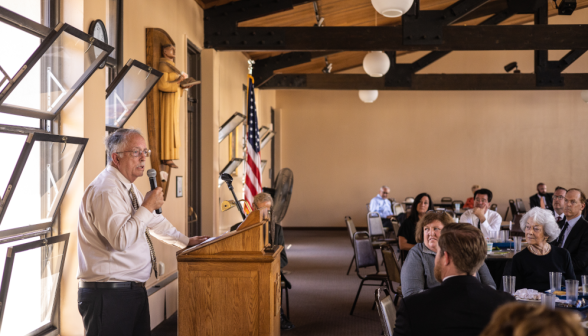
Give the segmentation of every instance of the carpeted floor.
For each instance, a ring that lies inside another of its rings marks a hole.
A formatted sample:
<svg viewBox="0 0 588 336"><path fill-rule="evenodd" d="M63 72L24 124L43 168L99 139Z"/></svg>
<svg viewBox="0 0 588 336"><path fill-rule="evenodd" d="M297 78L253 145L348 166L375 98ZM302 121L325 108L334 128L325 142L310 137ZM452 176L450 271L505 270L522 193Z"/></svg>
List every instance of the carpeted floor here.
<svg viewBox="0 0 588 336"><path fill-rule="evenodd" d="M349 315L350 310L361 279L352 271L348 277L345 273L353 254L347 231L293 231L285 230L285 236L286 246L292 245L287 251L289 263L285 270L291 272L285 276L292 284L293 288L289 291L290 303L290 318L296 329L282 331L283 336L313 336L380 335L382 331L377 311L371 309L374 299L374 286L364 286L353 316ZM166 336L177 335L177 320L175 315L153 330L152 336ZM375 271L366 268L362 273Z"/></svg>

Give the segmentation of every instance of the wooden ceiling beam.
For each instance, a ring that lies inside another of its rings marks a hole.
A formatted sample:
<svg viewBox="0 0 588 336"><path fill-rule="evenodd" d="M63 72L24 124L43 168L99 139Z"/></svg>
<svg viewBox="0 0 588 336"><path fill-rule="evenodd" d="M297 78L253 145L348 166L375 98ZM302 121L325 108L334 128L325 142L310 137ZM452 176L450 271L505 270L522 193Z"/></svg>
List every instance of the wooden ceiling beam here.
<svg viewBox="0 0 588 336"><path fill-rule="evenodd" d="M386 86L385 77L374 78L367 75L357 74L341 74L337 75L329 74L279 74L270 79L261 89L275 90L280 89L342 90L384 90L413 91L417 90L440 91L505 90L588 90L588 74L561 74L564 81L562 86L554 87L536 86L536 74L426 74L413 76L411 87L400 87Z"/></svg>
<svg viewBox="0 0 588 336"><path fill-rule="evenodd" d="M403 27L281 27L237 28L232 34L218 34L213 40L209 38L205 43L206 47L224 51L369 51L373 50L390 51L402 50L413 51L436 50L440 51L463 50L563 50L588 48L588 25L532 25L527 26L449 26L443 28L443 45L404 45Z"/></svg>

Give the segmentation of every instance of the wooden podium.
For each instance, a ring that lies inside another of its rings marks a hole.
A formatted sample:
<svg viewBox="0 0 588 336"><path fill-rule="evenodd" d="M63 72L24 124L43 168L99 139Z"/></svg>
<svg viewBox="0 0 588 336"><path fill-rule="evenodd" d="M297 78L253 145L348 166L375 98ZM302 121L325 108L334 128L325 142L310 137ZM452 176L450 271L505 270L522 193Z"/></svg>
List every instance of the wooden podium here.
<svg viewBox="0 0 588 336"><path fill-rule="evenodd" d="M280 253L283 247L277 246L270 252L264 252L264 237L266 237L267 212L257 210L249 215L237 230L218 237L212 240L190 248L179 251L177 256L179 284L178 335L189 335L208 336L219 335L251 335L276 336L280 334L281 283L280 268Z"/></svg>

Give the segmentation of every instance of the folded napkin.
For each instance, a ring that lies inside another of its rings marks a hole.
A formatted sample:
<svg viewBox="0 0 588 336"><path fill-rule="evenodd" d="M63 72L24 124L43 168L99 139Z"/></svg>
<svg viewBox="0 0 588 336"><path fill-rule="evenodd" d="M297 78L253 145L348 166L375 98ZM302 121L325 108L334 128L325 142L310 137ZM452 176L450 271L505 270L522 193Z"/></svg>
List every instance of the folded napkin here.
<svg viewBox="0 0 588 336"><path fill-rule="evenodd" d="M536 290L532 289L528 289L524 288L524 289L517 290L515 293L515 296L521 299L534 300L541 300L541 293L540 293Z"/></svg>

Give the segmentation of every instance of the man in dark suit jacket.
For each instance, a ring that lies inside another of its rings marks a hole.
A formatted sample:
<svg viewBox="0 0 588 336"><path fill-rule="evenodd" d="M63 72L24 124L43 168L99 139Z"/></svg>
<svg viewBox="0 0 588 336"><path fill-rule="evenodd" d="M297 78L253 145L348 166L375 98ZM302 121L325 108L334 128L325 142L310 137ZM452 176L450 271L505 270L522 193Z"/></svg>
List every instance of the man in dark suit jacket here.
<svg viewBox="0 0 588 336"><path fill-rule="evenodd" d="M564 210L565 206L565 197L568 190L564 188L559 186L556 188L552 198L553 198L552 204L553 206L553 212L557 223L560 228L561 229L565 223L566 218Z"/></svg>
<svg viewBox="0 0 588 336"><path fill-rule="evenodd" d="M500 305L513 301L513 297L509 294L495 290L488 286L483 284L474 276L486 259L486 242L482 233L478 228L466 223L447 224L442 231L439 239L435 263L434 275L441 285L410 296L401 300L399 305L394 332L394 336L428 336L432 335L441 336L479 335L489 322L493 313Z"/></svg>
<svg viewBox="0 0 588 336"><path fill-rule="evenodd" d="M569 251L576 275L576 279L580 279L580 275L588 275L588 221L583 218L581 214L585 207L586 201L586 196L580 189L574 188L570 188L565 197L565 202L564 211L566 219L559 237L557 241L557 246L562 247Z"/></svg>
<svg viewBox="0 0 588 336"><path fill-rule="evenodd" d="M553 211L553 207L552 200L553 193L547 193L547 186L543 183L539 183L537 186L537 193L529 198L530 202L530 208L537 207L541 207ZM541 202L542 198L544 202L542 207Z"/></svg>

